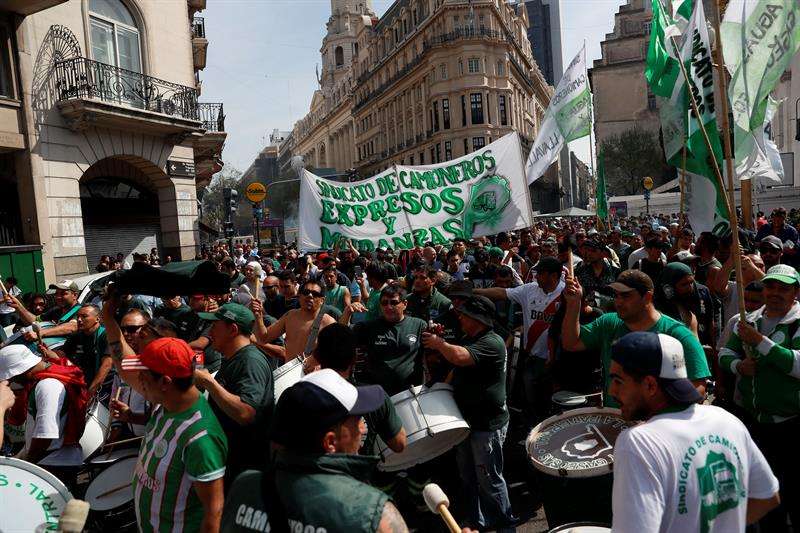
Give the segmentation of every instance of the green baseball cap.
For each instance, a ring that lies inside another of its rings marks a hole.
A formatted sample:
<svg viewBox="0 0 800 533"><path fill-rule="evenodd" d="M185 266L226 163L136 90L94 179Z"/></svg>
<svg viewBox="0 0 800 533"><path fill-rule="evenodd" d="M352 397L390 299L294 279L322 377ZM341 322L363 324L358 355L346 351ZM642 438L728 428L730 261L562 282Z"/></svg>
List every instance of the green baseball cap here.
<svg viewBox="0 0 800 533"><path fill-rule="evenodd" d="M788 265L779 264L770 268L765 276L761 279L762 283L771 280L773 280L790 285L800 285L800 276L794 268Z"/></svg>
<svg viewBox="0 0 800 533"><path fill-rule="evenodd" d="M251 310L241 304L233 303L226 303L220 307L217 311L213 313L201 312L196 314L202 319L212 321L225 320L237 324L243 333L250 334L253 329L253 325L255 321L255 317Z"/></svg>
<svg viewBox="0 0 800 533"><path fill-rule="evenodd" d="M490 248L489 248L488 252L491 257L497 257L501 258L505 255L502 249L498 247L492 247Z"/></svg>

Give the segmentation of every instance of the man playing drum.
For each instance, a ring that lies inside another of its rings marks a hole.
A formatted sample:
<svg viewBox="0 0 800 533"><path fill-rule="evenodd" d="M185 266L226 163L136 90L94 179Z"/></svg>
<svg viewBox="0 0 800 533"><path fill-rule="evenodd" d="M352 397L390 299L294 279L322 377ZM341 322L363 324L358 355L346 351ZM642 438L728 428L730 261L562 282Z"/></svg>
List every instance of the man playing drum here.
<svg viewBox="0 0 800 533"><path fill-rule="evenodd" d="M55 306L47 310L38 319L42 321L54 322L58 325L47 328L43 328L40 333L42 337L62 337L77 331L77 323L75 316L79 308L78 299L80 290L76 283L69 280L64 280L48 287L55 290ZM21 324L30 325L37 321L37 317L29 311L25 307L17 298L8 294L11 301L9 305L18 311ZM29 332L24 335L27 341L37 340L37 333Z"/></svg>
<svg viewBox="0 0 800 533"><path fill-rule="evenodd" d="M665 334L652 332L633 332L625 335L612 346L611 380L610 391L618 403L626 420L646 420L621 432L614 447L613 531L621 533L697 531L705 533L741 532L778 505L778 482L763 455L740 420L721 408L697 403L703 398L687 377L683 348L678 340Z"/></svg>
<svg viewBox="0 0 800 533"><path fill-rule="evenodd" d="M710 375L706 357L697 337L681 323L657 311L653 305L654 286L650 277L638 270L627 270L620 274L615 282L609 285L614 291L615 313L606 313L588 325L580 326L579 320L583 291L576 279L568 278L563 292L566 303L566 310L562 324L562 347L568 351L600 350L604 374L604 405L613 407L617 406L615 400L607 395L610 382L609 371L611 359L611 346L617 339L632 331L648 331L666 334L679 340L683 346L689 378L704 398L705 394L705 381Z"/></svg>
<svg viewBox="0 0 800 533"><path fill-rule="evenodd" d="M506 351L503 339L493 331L494 304L485 296L472 296L458 309L461 326L465 336L462 346L449 344L442 338L428 332L423 334L423 342L426 348L437 351L449 362L455 366L452 383L456 402L471 430L470 436L457 447L457 459L460 475L467 498L466 503L470 527L512 529L518 518L513 515L503 471L503 454L502 449L509 423L509 414L506 404Z"/></svg>
<svg viewBox="0 0 800 533"><path fill-rule="evenodd" d="M127 372L137 372L140 386L147 401L158 405L148 423L133 478L133 492L139 530L143 532L168 531L187 532L218 531L223 505L223 479L226 469L227 439L208 402L193 384L194 352L185 341L174 338L162 338L150 342L139 355L123 359L122 366Z"/></svg>
<svg viewBox="0 0 800 533"><path fill-rule="evenodd" d="M267 327L262 320L256 320L255 324L254 333L259 344L270 344L285 333L285 356L287 361L292 359L304 353L315 319L324 302L325 295L319 282L313 281L306 281L300 291L300 307L289 311L285 314L275 323ZM336 321L326 314L321 319L319 323L319 330ZM254 300L251 303L252 308L257 315L262 315L262 303Z"/></svg>

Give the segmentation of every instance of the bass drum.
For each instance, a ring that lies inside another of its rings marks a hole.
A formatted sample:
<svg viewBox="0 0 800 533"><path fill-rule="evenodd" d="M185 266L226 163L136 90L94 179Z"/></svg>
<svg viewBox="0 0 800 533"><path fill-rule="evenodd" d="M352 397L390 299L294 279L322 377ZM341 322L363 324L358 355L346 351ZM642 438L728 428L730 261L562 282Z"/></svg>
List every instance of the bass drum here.
<svg viewBox="0 0 800 533"><path fill-rule="evenodd" d="M469 426L463 417L454 399L452 386L444 383L436 383L430 387L418 386L392 396L391 400L401 420L407 436L407 448L401 453L395 453L378 437L375 444L375 454L381 456L382 461L378 465L378 469L389 472L404 470L416 465L433 459L445 453L466 439L469 434Z"/></svg>
<svg viewBox="0 0 800 533"><path fill-rule="evenodd" d="M82 449L82 454L84 460L96 452L103 444L108 433L109 419L109 410L102 402L95 398L87 408L86 425L82 436L79 442Z"/></svg>
<svg viewBox="0 0 800 533"><path fill-rule="evenodd" d="M90 505L91 510L89 520L91 525L90 529L100 532L132 532L137 530L137 526L132 485L135 468L138 460L137 456L129 456L118 460L94 476L86 491L85 499Z"/></svg>
<svg viewBox="0 0 800 533"><path fill-rule="evenodd" d="M274 395L276 403L284 391L302 379L304 375L303 359L297 357L287 362L273 371Z"/></svg>
<svg viewBox="0 0 800 533"><path fill-rule="evenodd" d="M33 464L14 458L0 457L0 479L8 482L3 488L3 496L0 500L0 530L7 532L32 532L57 531L59 519L68 501L72 499L72 495L60 480L45 470Z"/></svg>

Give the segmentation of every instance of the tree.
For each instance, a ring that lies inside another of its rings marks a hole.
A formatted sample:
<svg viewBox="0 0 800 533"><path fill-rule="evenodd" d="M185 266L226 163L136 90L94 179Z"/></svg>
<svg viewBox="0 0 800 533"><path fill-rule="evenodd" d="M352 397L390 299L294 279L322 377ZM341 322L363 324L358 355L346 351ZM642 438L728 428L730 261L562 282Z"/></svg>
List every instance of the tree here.
<svg viewBox="0 0 800 533"><path fill-rule="evenodd" d="M236 188L240 198L243 198L243 191L239 190L241 187L241 180L242 172L235 168L226 164L221 171L214 176L209 184L203 192L201 204L202 206L203 221L211 227L217 229L222 235L223 231L223 224L225 220L225 210L223 193L223 189L229 187ZM241 207L241 200L239 204Z"/></svg>
<svg viewBox="0 0 800 533"><path fill-rule="evenodd" d="M661 146L655 134L636 126L618 135L610 137L601 143L601 152L604 158L607 188L610 194L617 195L638 195L643 193L642 179L647 176L652 177L656 186L663 184L674 174L674 170L666 164Z"/></svg>

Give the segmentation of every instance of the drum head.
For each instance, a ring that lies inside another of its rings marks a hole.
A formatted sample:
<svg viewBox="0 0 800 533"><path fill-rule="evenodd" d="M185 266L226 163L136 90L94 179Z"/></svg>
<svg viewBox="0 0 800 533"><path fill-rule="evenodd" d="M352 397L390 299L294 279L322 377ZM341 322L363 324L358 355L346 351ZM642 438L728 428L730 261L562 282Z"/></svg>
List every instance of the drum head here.
<svg viewBox="0 0 800 533"><path fill-rule="evenodd" d="M535 468L551 476L590 477L611 473L613 464L613 446L620 432L635 424L624 421L618 409L604 408L581 408L568 411L561 415L550 417L534 428L529 435L526 442L527 451Z"/></svg>
<svg viewBox="0 0 800 533"><path fill-rule="evenodd" d="M92 511L107 511L124 505L134 499L132 486L133 478L137 457L130 457L120 460L98 474L89 485L86 492L85 499L90 504Z"/></svg>
<svg viewBox="0 0 800 533"><path fill-rule="evenodd" d="M88 463L93 466L106 466L114 463L121 459L138 456L138 448L113 449L109 454L108 449L101 449L92 458L88 460Z"/></svg>
<svg viewBox="0 0 800 533"><path fill-rule="evenodd" d="M90 405L87 414L86 425L80 443L84 460L98 450L105 440L109 418L109 411L101 402L97 401Z"/></svg>
<svg viewBox="0 0 800 533"><path fill-rule="evenodd" d="M568 408L570 409L584 406L587 402L586 395L569 391L561 390L553 394L551 399L553 403L561 407Z"/></svg>
<svg viewBox="0 0 800 533"><path fill-rule="evenodd" d="M40 532L57 529L58 521L67 503L73 497L60 480L40 467L17 459L0 457L0 480L6 480L7 484L3 488L0 500L0 531Z"/></svg>
<svg viewBox="0 0 800 533"><path fill-rule="evenodd" d="M578 522L567 524L549 530L549 533L610 533L611 529L605 524L590 522Z"/></svg>
<svg viewBox="0 0 800 533"><path fill-rule="evenodd" d="M284 391L299 381L303 378L303 361L299 358L295 358L281 366L273 372L274 392L276 402Z"/></svg>

